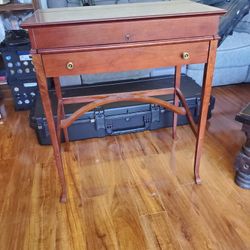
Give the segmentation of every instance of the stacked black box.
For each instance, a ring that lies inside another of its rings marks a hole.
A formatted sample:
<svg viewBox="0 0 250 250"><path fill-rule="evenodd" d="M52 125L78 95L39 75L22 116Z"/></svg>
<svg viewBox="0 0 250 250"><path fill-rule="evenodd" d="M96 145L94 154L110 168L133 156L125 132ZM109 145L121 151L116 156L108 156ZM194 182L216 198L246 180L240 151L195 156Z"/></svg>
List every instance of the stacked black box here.
<svg viewBox="0 0 250 250"><path fill-rule="evenodd" d="M33 105L34 98L37 94L37 89L38 89L34 66L33 67L32 58L30 54L30 45L28 35L26 31L22 30L17 30L13 31L9 31L6 33L6 37L4 41L1 45L1 51L5 66L7 82L10 85L16 110L21 110L30 109Z"/></svg>

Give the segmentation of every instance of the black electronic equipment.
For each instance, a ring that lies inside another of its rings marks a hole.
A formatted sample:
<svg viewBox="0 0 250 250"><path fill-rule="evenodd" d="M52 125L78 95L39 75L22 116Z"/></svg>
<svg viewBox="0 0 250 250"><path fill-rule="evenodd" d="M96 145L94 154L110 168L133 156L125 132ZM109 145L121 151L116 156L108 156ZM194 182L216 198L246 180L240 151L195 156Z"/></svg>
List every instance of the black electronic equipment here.
<svg viewBox="0 0 250 250"><path fill-rule="evenodd" d="M1 52L5 67L6 76L7 82L10 86L11 89L16 110L24 110L29 109L32 107L34 99L38 91L38 87L36 78L35 71L32 61L32 57L30 53L30 43L28 35L25 30L13 30L11 31L7 31L5 40L1 44Z"/></svg>
<svg viewBox="0 0 250 250"><path fill-rule="evenodd" d="M38 91L38 85L36 81L36 79L28 79L22 80L23 79L16 81L12 81L11 85L10 83L11 90L16 110L23 110L30 109L33 105L33 103Z"/></svg>
<svg viewBox="0 0 250 250"><path fill-rule="evenodd" d="M32 57L30 53L30 43L26 31L22 30L14 30L6 32L6 37L4 41L1 45L1 51L5 66L7 82L10 84L15 81L22 79L27 79L36 78L35 71L32 61Z"/></svg>

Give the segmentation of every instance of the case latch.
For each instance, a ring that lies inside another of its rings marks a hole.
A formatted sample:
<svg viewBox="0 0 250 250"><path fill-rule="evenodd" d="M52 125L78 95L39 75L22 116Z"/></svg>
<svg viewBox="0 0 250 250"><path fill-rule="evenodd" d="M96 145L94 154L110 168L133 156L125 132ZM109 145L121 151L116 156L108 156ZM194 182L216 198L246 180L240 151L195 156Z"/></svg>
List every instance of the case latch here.
<svg viewBox="0 0 250 250"><path fill-rule="evenodd" d="M151 104L151 110L152 118L152 122L159 122L160 120L160 107L159 105Z"/></svg>
<svg viewBox="0 0 250 250"><path fill-rule="evenodd" d="M96 124L95 122L96 128L96 130L105 129L105 120L104 111L102 110L98 110L94 112L95 118Z"/></svg>
<svg viewBox="0 0 250 250"><path fill-rule="evenodd" d="M198 96L196 99L196 106L195 113L197 113L193 116L198 117L199 117L200 113L201 104L201 100Z"/></svg>
<svg viewBox="0 0 250 250"><path fill-rule="evenodd" d="M144 128L145 130L149 128L151 123L152 116L149 114L147 114L143 117L144 121Z"/></svg>

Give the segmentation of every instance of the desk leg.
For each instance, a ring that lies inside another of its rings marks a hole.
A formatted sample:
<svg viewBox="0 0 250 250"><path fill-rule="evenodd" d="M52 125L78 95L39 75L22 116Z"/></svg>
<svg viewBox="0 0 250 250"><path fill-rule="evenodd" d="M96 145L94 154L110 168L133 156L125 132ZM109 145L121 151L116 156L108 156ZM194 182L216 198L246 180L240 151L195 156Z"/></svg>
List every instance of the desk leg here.
<svg viewBox="0 0 250 250"><path fill-rule="evenodd" d="M174 105L177 106L178 106L179 102L179 99L177 95L176 88L179 89L180 89L181 73L181 65L179 65L175 67L175 73L174 86L175 90L174 95ZM172 138L175 139L176 139L176 130L177 126L178 116L174 111L173 113L173 119L172 134Z"/></svg>
<svg viewBox="0 0 250 250"><path fill-rule="evenodd" d="M59 143L61 140L61 126L60 128L61 123L61 119L64 118L65 118L65 114L64 107L62 99L62 94L61 90L60 81L59 77L55 77L54 80L55 88L58 101L57 116L57 132ZM64 136L66 144L67 151L69 148L69 140L68 131L66 127L65 129L63 129Z"/></svg>
<svg viewBox="0 0 250 250"><path fill-rule="evenodd" d="M199 173L199 168L201 156L204 137L206 127L208 110L211 94L213 74L216 55L217 44L217 40L211 40L210 45L208 53L208 60L205 66L202 93L202 97L201 110L199 119L198 132L196 144L195 158L194 165L194 173L196 185L201 183L201 181Z"/></svg>
<svg viewBox="0 0 250 250"><path fill-rule="evenodd" d="M32 56L32 57L35 69L36 69L36 74L38 82L40 93L44 110L48 125L50 135L55 157L56 165L61 184L62 190L61 196L60 199L61 202L66 202L66 184L61 155L60 148L58 139L54 120L51 107L51 104L48 91L47 80L45 75L41 57L41 55L37 54L36 54Z"/></svg>
<svg viewBox="0 0 250 250"><path fill-rule="evenodd" d="M53 79L54 81L55 88L57 99L57 131L57 136L60 148L61 151L61 129L60 125L62 117L64 118L64 111L62 101L62 95L61 90L59 77L57 77Z"/></svg>

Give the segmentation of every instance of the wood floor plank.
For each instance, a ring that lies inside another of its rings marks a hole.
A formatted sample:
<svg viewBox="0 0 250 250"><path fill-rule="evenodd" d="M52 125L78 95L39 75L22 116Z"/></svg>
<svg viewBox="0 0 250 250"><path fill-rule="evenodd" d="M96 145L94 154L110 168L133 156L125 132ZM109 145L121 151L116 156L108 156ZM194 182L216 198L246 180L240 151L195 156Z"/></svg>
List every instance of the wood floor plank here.
<svg viewBox="0 0 250 250"><path fill-rule="evenodd" d="M0 236L0 241L2 247L3 245L3 249L11 249L16 250L21 249L25 249L24 246L25 237L27 232L26 228L28 223L27 219L25 219L18 222L17 223L5 224L7 225L1 224L1 228L8 228L8 232L7 230L1 230L2 232Z"/></svg>
<svg viewBox="0 0 250 250"><path fill-rule="evenodd" d="M34 174L32 190L30 202L30 212L28 224L26 226L26 230L27 236L23 239L25 239L24 245L24 249L51 249L55 248L56 244L56 205L57 189L54 181L56 178L56 173L53 168L53 165L45 165L41 166L38 162L34 167Z"/></svg>
<svg viewBox="0 0 250 250"><path fill-rule="evenodd" d="M62 150L63 151L62 156L63 165L66 166L64 169L65 174L67 183L68 183L68 188L67 193L68 191L68 196L73 199L75 198L82 202L83 197L84 195L82 187L81 176L80 172L81 172L80 160L78 148L77 143L73 142L70 145L70 149L67 148L66 145L63 145Z"/></svg>
<svg viewBox="0 0 250 250"><path fill-rule="evenodd" d="M183 188L183 190L192 203L192 206L200 216L204 224L207 225L207 234L216 239L216 238L220 240L220 243L217 243L217 249L219 248L219 244L224 246L225 249L248 249L249 243L249 237L244 237L245 234L248 234L249 230L249 222L245 220L249 217L242 210L240 217L237 215L240 210L237 206L237 202L232 200L231 204L231 208L228 208L228 203L225 207L225 200L220 200L216 194L210 190L208 185L204 185L200 189L193 185ZM230 213L235 209L235 214Z"/></svg>
<svg viewBox="0 0 250 250"><path fill-rule="evenodd" d="M107 204L107 196L106 195L93 198L91 199L87 199L84 204L84 214L86 222L86 228L88 228L87 232L86 241L87 249L119 249L119 245L118 240L116 236L116 232L113 221L111 213L110 208Z"/></svg>
<svg viewBox="0 0 250 250"><path fill-rule="evenodd" d="M58 202L59 192L57 192L56 199L56 207L54 211L56 211L56 220L54 226L54 230L56 227L56 236L55 234L56 242L56 249L66 249L64 250L73 249L87 249L87 244L86 240L87 238L86 223L84 215L84 211L83 207L85 201L83 200L80 176L79 171L79 157L76 144L73 142L70 146L71 151L67 151L63 153L63 163L68 167L64 168L65 172L66 180L68 184L68 201L65 205L61 206L61 203Z"/></svg>
<svg viewBox="0 0 250 250"><path fill-rule="evenodd" d="M111 206L111 213L120 249L123 250L131 250L135 249L142 250L146 249L146 241L142 226L141 225L138 214L136 210L135 206L133 206L133 197L130 196L128 192L118 187L114 189L113 199Z"/></svg>
<svg viewBox="0 0 250 250"><path fill-rule="evenodd" d="M1 197L0 208L0 226L1 230L0 239L0 246L6 246L6 249L18 249L23 248L25 240L26 230L31 212L30 202L31 198L32 183L34 172L32 168L19 158L10 158L10 163L12 164L2 165L6 161L0 162L0 170L3 167L7 167L11 168L10 176L3 176L7 178L3 183L5 183L7 187L3 187L5 191ZM6 230L7 227L10 230Z"/></svg>
<svg viewBox="0 0 250 250"><path fill-rule="evenodd" d="M13 185L10 180L14 174L13 169L14 159L10 159L12 160L1 160L0 163L0 181L1 185L0 192L0 211L1 211L4 201L4 200L8 198L10 191L13 187L12 187Z"/></svg>
<svg viewBox="0 0 250 250"><path fill-rule="evenodd" d="M215 222L213 225L219 224L213 230L214 232L216 228L216 235L225 240L225 245L230 242L228 249L234 249L241 246L241 249L247 248L250 244L250 240L248 236L250 225L249 217L250 213L248 204L241 197L245 190L239 189L234 183L234 176L233 174L230 179L224 172L228 170L221 170L216 163L206 159L208 163L206 169L205 175L207 181L200 189L195 186L191 186L185 189L186 195L191 199L194 206L200 213L204 213L202 217L207 219L207 224L211 224L211 217L215 218ZM210 213L210 216L206 217L206 213ZM220 229L222 230L221 235L220 234ZM233 244L237 241L237 245ZM217 182L221 185L216 185ZM212 225L208 228L213 228ZM201 206L205 206L202 209Z"/></svg>
<svg viewBox="0 0 250 250"><path fill-rule="evenodd" d="M181 185L178 180L171 172L168 166L168 160L165 154L161 154L156 157L147 157L146 162L150 172L153 177L162 200L166 211L169 217L175 232L176 237L180 244L183 249L215 249L216 244L216 240L212 238L207 236L206 225L202 224L199 216L192 207L192 204L188 198L185 194L182 189L191 184ZM153 167L157 164L157 168Z"/></svg>
<svg viewBox="0 0 250 250"><path fill-rule="evenodd" d="M25 165L25 163L19 162L17 159L13 161L12 169L12 173L9 177L7 187L4 195L1 200L1 220L8 221L6 216L11 216L12 218L10 222L14 220L16 222L20 222L17 220L23 220L26 215L27 217L30 213L30 208L29 203L31 196L33 174L33 169Z"/></svg>
<svg viewBox="0 0 250 250"><path fill-rule="evenodd" d="M9 121L6 121L5 126L1 126L0 129L1 138L0 145L0 159L5 160L10 159L15 157L15 155L13 155L13 150L16 149L16 152L20 152L21 148L20 140L20 136L17 136L18 134L20 135L21 129L19 125L21 122L21 117L16 115L15 114L14 118ZM12 124L10 125L12 126L8 126L8 123Z"/></svg>
<svg viewBox="0 0 250 250"><path fill-rule="evenodd" d="M164 211L164 207L155 185L152 178L145 165L143 160L138 157L126 160L128 166L130 170L132 176L132 180L130 182L130 191L132 198L133 196L133 201L136 205L139 215L143 215L147 214L156 213L162 211Z"/></svg>
<svg viewBox="0 0 250 250"><path fill-rule="evenodd" d="M111 190L106 195L98 196L85 200L84 207L87 232L87 249L133 249L146 249L146 242L136 209L133 205L132 197L130 197L128 190L130 186L115 186L113 190Z"/></svg>
<svg viewBox="0 0 250 250"><path fill-rule="evenodd" d="M113 189L117 186L122 186L126 187L132 177L128 167L125 161L121 160L117 160L111 161L106 162L101 160L96 162L95 165L93 162L89 164L80 158L79 163L80 167L79 169L79 173L81 180L82 185L82 189L81 193L83 194L85 198L91 198L103 195L108 194L109 189Z"/></svg>
<svg viewBox="0 0 250 250"><path fill-rule="evenodd" d="M56 202L56 224L54 224L56 231L55 241L56 245L55 249L61 249L65 250L72 249L87 249L87 243L86 239L87 235L87 229L84 217L81 202L79 205L79 200L70 198L68 203L64 206L60 206L60 203ZM53 249L52 247L48 249Z"/></svg>
<svg viewBox="0 0 250 250"><path fill-rule="evenodd" d="M147 245L147 249L152 250L160 249L161 250L169 250L174 249L172 250L183 249L176 238L174 230L171 221L166 212L159 212L159 213L144 215L140 217L143 226L147 241L148 247Z"/></svg>

